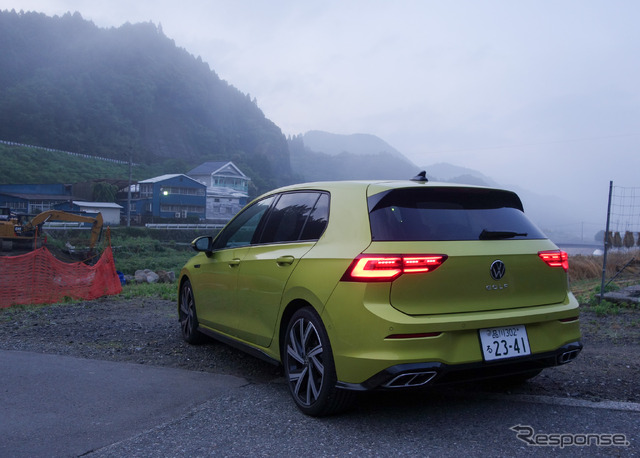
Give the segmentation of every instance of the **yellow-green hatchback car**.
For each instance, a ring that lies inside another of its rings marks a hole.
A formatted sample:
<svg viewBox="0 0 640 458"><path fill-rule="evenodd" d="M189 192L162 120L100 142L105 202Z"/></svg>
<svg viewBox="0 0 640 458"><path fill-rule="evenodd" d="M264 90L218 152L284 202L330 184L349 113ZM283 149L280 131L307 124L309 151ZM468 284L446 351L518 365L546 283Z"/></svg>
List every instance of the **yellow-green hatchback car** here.
<svg viewBox="0 0 640 458"><path fill-rule="evenodd" d="M408 181L332 182L301 184L274 190L249 203L216 237L200 237L191 244L198 253L186 264L180 273L178 311L183 338L190 343L199 343L206 334L282 366L295 404L306 414L316 416L332 414L349 407L357 391L382 389L393 390L488 378L521 382L538 374L542 369L572 361L582 349L577 302L568 287L568 256L555 245L525 216L519 196L507 190L427 182L423 173Z"/></svg>

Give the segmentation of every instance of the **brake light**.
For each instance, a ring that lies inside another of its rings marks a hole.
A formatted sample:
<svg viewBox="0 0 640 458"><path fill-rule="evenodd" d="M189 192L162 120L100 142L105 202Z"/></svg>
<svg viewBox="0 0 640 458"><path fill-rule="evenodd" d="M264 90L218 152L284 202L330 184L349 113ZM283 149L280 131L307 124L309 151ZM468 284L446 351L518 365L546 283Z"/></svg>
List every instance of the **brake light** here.
<svg viewBox="0 0 640 458"><path fill-rule="evenodd" d="M537 254L545 263L551 267L562 267L566 271L568 271L569 265L568 259L568 255L565 251L557 250L550 251L542 251Z"/></svg>
<svg viewBox="0 0 640 458"><path fill-rule="evenodd" d="M436 269L447 259L447 255L412 255L408 256L390 255L359 255L351 264L340 281L365 282L377 282L392 281L403 274L420 273L430 272Z"/></svg>

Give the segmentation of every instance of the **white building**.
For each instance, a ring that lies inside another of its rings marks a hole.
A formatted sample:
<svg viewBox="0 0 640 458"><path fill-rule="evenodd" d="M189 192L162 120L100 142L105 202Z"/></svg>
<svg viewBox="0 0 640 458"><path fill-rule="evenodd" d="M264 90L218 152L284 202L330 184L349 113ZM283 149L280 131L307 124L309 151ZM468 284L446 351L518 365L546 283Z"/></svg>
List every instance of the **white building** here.
<svg viewBox="0 0 640 458"><path fill-rule="evenodd" d="M115 203L107 202L93 202L73 201L73 205L83 213L101 213L103 218L103 226L116 226L120 225L121 217L121 212L123 207Z"/></svg>
<svg viewBox="0 0 640 458"><path fill-rule="evenodd" d="M251 180L236 166L231 162L205 162L187 173L188 176L198 181L206 186L206 216L207 220L219 220L228 221L232 217L247 203L248 197L248 185Z"/></svg>

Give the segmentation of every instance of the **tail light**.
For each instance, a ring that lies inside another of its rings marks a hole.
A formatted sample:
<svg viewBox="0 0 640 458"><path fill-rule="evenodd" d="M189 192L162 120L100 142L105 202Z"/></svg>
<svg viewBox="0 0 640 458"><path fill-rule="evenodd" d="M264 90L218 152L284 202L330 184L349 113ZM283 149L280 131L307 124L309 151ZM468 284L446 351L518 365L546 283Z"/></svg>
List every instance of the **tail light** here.
<svg viewBox="0 0 640 458"><path fill-rule="evenodd" d="M377 282L392 281L403 274L422 273L430 272L436 269L447 259L447 255L411 255L407 256L395 255L359 255L351 264L340 281L363 282Z"/></svg>
<svg viewBox="0 0 640 458"><path fill-rule="evenodd" d="M537 254L545 263L551 267L562 267L566 271L568 271L569 265L568 259L568 255L565 251L557 250L550 251L542 251Z"/></svg>

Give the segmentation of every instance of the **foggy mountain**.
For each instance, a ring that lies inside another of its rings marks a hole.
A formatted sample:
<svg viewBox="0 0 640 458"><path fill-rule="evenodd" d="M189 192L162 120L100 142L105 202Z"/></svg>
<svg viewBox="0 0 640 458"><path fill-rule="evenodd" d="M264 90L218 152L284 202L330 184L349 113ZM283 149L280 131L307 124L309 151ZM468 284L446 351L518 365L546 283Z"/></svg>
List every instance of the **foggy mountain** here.
<svg viewBox="0 0 640 458"><path fill-rule="evenodd" d="M439 163L423 167L423 168L427 173L427 177L433 181L453 182L457 183L482 186L491 186L498 187L500 186L492 179L475 170L462 167L446 163Z"/></svg>
<svg viewBox="0 0 640 458"><path fill-rule="evenodd" d="M579 221L579 217L573 213L569 204L556 196L539 195L517 186L499 183L475 170L447 163L440 163L419 167L414 164L397 150L380 138L369 134L340 135L320 131L312 131L288 139L293 171L306 181L368 179L407 179L413 177L421 170L425 170L430 181L446 182L503 188L517 192L523 203L527 215L554 240L569 241L576 238L576 234L562 230L562 226L575 225L575 221Z"/></svg>
<svg viewBox="0 0 640 458"><path fill-rule="evenodd" d="M536 194L519 186L506 183L499 183L477 171L470 169L446 163L438 163L422 168L427 171L427 176L434 181L440 181L482 186L503 188L516 192L520 197L527 215L533 221L551 238L557 242L568 242L572 241L579 242L578 238L576 221L580 221L580 216L568 202L557 196ZM586 241L593 242L592 237L588 235Z"/></svg>
<svg viewBox="0 0 640 458"><path fill-rule="evenodd" d="M418 171L418 167L380 138L373 135L363 134L342 135L319 131L311 131L301 135L292 137L288 139L292 170L305 181L342 180L377 179L405 179L415 176Z"/></svg>
<svg viewBox="0 0 640 458"><path fill-rule="evenodd" d="M380 138L374 135L368 134L361 134L341 135L315 130L307 132L303 136L304 145L312 151L321 152L334 156L344 153L349 153L357 155L386 154L396 157L405 162L411 162L397 150Z"/></svg>
<svg viewBox="0 0 640 458"><path fill-rule="evenodd" d="M86 20L78 13L52 17L31 12L0 11L0 88L0 139L122 160L132 159L139 163L166 163L166 173L184 172L203 161L231 160L252 178L259 192L292 181L286 139L278 126L266 118L254 100L218 77L209 65L180 48L152 23L126 24L118 28L103 29Z"/></svg>

